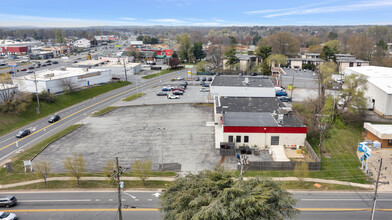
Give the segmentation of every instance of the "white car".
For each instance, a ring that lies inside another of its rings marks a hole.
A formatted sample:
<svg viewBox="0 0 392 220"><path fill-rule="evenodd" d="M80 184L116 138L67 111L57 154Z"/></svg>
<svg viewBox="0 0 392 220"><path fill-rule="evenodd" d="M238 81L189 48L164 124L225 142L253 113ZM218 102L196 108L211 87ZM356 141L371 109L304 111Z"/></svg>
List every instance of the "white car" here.
<svg viewBox="0 0 392 220"><path fill-rule="evenodd" d="M178 95L170 94L166 97L169 99L179 99L180 97Z"/></svg>
<svg viewBox="0 0 392 220"><path fill-rule="evenodd" d="M176 79L178 80L184 80L184 77L181 76Z"/></svg>
<svg viewBox="0 0 392 220"><path fill-rule="evenodd" d="M0 219L3 220L17 220L17 216L13 213L5 212L0 212Z"/></svg>
<svg viewBox="0 0 392 220"><path fill-rule="evenodd" d="M27 73L33 73L33 70L30 69L25 72Z"/></svg>
<svg viewBox="0 0 392 220"><path fill-rule="evenodd" d="M206 88L202 88L201 87L200 92L210 92L210 90Z"/></svg>

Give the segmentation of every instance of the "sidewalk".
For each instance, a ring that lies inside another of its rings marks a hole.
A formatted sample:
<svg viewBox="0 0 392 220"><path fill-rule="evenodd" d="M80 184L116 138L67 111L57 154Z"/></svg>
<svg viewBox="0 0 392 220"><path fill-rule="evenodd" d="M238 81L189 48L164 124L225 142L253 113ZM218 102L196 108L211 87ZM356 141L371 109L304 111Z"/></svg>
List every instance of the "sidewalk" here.
<svg viewBox="0 0 392 220"><path fill-rule="evenodd" d="M308 182L326 183L333 184L344 185L358 187L368 189L370 190L374 188L374 185L370 184L362 184L342 181L332 180L319 179L313 178L304 178L303 181ZM37 179L39 180L35 180L17 183L12 184L0 185L0 190L7 189L15 187L28 185L37 183L41 183L45 182L41 179ZM73 181L76 179L73 177L52 177L47 179L47 181ZM146 180L165 181L171 182L175 180L175 177L150 177ZM272 178L272 180L277 181L299 181L299 179L295 177L283 177L281 178L277 177ZM100 181L109 180L105 177L81 177L81 180L87 180ZM136 177L121 177L121 180L125 180L130 181L141 180ZM245 181L254 177L244 177Z"/></svg>

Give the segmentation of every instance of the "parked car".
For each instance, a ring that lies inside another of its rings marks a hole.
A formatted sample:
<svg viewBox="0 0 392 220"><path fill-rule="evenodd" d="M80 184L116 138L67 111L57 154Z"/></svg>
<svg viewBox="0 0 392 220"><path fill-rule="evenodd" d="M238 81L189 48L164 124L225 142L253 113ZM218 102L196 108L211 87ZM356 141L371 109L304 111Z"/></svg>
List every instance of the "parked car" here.
<svg viewBox="0 0 392 220"><path fill-rule="evenodd" d="M287 96L287 93L283 91L277 91L276 94L276 96Z"/></svg>
<svg viewBox="0 0 392 220"><path fill-rule="evenodd" d="M34 64L35 69L36 68L40 68L41 64L39 63L35 63L37 64Z"/></svg>
<svg viewBox="0 0 392 220"><path fill-rule="evenodd" d="M167 93L165 92L160 91L162 92L157 92L157 96L167 96Z"/></svg>
<svg viewBox="0 0 392 220"><path fill-rule="evenodd" d="M7 212L0 212L0 219L3 220L17 220L17 216L13 213Z"/></svg>
<svg viewBox="0 0 392 220"><path fill-rule="evenodd" d="M34 66L30 66L30 67L27 68L29 69L35 69Z"/></svg>
<svg viewBox="0 0 392 220"><path fill-rule="evenodd" d="M13 74L15 72L13 71L9 71L8 74Z"/></svg>
<svg viewBox="0 0 392 220"><path fill-rule="evenodd" d="M181 88L177 87L176 87L171 90L173 91L180 91L184 92L185 90Z"/></svg>
<svg viewBox="0 0 392 220"><path fill-rule="evenodd" d="M50 123L53 123L60 120L60 116L56 114L57 115L53 115L49 118L48 122Z"/></svg>
<svg viewBox="0 0 392 220"><path fill-rule="evenodd" d="M22 138L30 134L31 133L29 129L22 129L24 130L20 130L17 134L16 137L18 138Z"/></svg>
<svg viewBox="0 0 392 220"><path fill-rule="evenodd" d="M202 88L201 87L200 92L209 92L211 91L207 88Z"/></svg>
<svg viewBox="0 0 392 220"><path fill-rule="evenodd" d="M27 70L26 73L34 73L34 71L32 70Z"/></svg>
<svg viewBox="0 0 392 220"><path fill-rule="evenodd" d="M210 87L210 85L208 84L202 84L202 87Z"/></svg>
<svg viewBox="0 0 392 220"><path fill-rule="evenodd" d="M179 96L178 95L170 94L166 97L169 99L179 99Z"/></svg>
<svg viewBox="0 0 392 220"><path fill-rule="evenodd" d="M50 63L45 64L48 66L53 65Z"/></svg>
<svg viewBox="0 0 392 220"><path fill-rule="evenodd" d="M177 95L182 95L185 93L182 91L173 91L172 94Z"/></svg>
<svg viewBox="0 0 392 220"><path fill-rule="evenodd" d="M21 71L27 71L27 69L26 68L22 68L22 69L19 70Z"/></svg>
<svg viewBox="0 0 392 220"><path fill-rule="evenodd" d="M58 61L52 61L52 64L58 64Z"/></svg>
<svg viewBox="0 0 392 220"><path fill-rule="evenodd" d="M213 80L212 77L208 77L208 81L212 81Z"/></svg>
<svg viewBox="0 0 392 220"><path fill-rule="evenodd" d="M207 80L206 77L202 77L202 81L206 81Z"/></svg>
<svg viewBox="0 0 392 220"><path fill-rule="evenodd" d="M199 77L195 77L194 81L195 80L196 81L200 81L200 78Z"/></svg>
<svg viewBox="0 0 392 220"><path fill-rule="evenodd" d="M41 63L41 67L43 67L47 66L44 62L42 65Z"/></svg>
<svg viewBox="0 0 392 220"><path fill-rule="evenodd" d="M74 63L78 63L78 61L76 60L74 61L72 62Z"/></svg>
<svg viewBox="0 0 392 220"><path fill-rule="evenodd" d="M181 76L176 79L178 80L184 80L184 77Z"/></svg>
<svg viewBox="0 0 392 220"><path fill-rule="evenodd" d="M53 61L49 60L46 60L45 63L51 63Z"/></svg>
<svg viewBox="0 0 392 220"><path fill-rule="evenodd" d="M163 86L162 91L171 91L172 89L172 87L164 87Z"/></svg>
<svg viewBox="0 0 392 220"><path fill-rule="evenodd" d="M281 97L277 97L283 102L291 102L292 100L290 97L286 96L279 96Z"/></svg>
<svg viewBox="0 0 392 220"><path fill-rule="evenodd" d="M17 204L17 200L15 196L11 195L0 195L0 205L1 207L5 207L8 208Z"/></svg>
<svg viewBox="0 0 392 220"><path fill-rule="evenodd" d="M255 72L251 73L251 76L257 76L257 73L253 73Z"/></svg>

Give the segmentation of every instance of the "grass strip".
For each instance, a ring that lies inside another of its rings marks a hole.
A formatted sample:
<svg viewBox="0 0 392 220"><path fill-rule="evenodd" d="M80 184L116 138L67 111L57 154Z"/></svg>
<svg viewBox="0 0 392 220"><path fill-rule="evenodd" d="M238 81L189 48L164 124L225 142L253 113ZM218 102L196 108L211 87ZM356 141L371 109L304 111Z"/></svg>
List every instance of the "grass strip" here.
<svg viewBox="0 0 392 220"><path fill-rule="evenodd" d="M92 116L101 116L117 108L118 107L110 106L108 107L107 107L98 111L93 113Z"/></svg>
<svg viewBox="0 0 392 220"><path fill-rule="evenodd" d="M36 111L37 103L33 102L29 107L26 112L19 114L12 114L4 113L0 112L0 136L18 128L20 128L40 118L45 117L68 107L99 95L107 92L130 84L130 82L119 81L114 83L106 84L101 86L97 86L78 91L71 94L58 95L56 101L53 103L40 102L40 114L37 114Z"/></svg>
<svg viewBox="0 0 392 220"><path fill-rule="evenodd" d="M146 94L144 93L137 93L133 95L123 99L122 101L132 101Z"/></svg>
<svg viewBox="0 0 392 220"><path fill-rule="evenodd" d="M182 70L184 68L181 68L177 69L166 69L154 74L147 75L142 77L144 79L149 79L162 75L170 73L176 71Z"/></svg>

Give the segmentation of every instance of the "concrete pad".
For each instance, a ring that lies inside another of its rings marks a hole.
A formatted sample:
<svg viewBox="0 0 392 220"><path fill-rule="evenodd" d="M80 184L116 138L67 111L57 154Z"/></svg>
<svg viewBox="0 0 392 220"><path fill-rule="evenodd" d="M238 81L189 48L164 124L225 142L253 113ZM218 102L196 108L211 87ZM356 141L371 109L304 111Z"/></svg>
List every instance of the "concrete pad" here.
<svg viewBox="0 0 392 220"><path fill-rule="evenodd" d="M270 149L272 150L273 154L272 154L274 161L290 161L287 157L285 153L284 148L283 146L271 146Z"/></svg>

